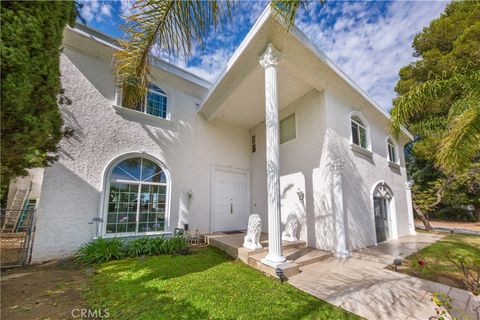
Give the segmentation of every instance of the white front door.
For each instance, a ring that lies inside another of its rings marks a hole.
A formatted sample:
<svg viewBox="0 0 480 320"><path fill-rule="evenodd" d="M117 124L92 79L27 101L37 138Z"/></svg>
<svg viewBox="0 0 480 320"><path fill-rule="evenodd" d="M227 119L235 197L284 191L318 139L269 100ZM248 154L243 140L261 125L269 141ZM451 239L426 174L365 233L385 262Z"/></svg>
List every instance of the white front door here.
<svg viewBox="0 0 480 320"><path fill-rule="evenodd" d="M229 231L246 229L249 215L248 190L248 173L244 172L215 168L213 175L213 216L212 227L213 231Z"/></svg>

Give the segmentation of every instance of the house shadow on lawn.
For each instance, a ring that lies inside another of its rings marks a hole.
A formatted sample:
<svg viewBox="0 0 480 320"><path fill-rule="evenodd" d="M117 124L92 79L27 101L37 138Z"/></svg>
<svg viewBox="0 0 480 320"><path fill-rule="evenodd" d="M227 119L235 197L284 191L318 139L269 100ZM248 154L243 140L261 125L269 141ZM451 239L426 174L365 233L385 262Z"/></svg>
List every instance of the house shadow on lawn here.
<svg viewBox="0 0 480 320"><path fill-rule="evenodd" d="M143 261L136 259L129 259L111 262L98 266L99 273L90 280L90 289L85 296L91 308L108 308L112 319L249 319L253 318L266 319L351 319L355 316L301 291L285 283L283 284L238 261L233 261L222 252L215 248L207 247L194 251L192 255L184 256L168 256L148 257Z"/></svg>

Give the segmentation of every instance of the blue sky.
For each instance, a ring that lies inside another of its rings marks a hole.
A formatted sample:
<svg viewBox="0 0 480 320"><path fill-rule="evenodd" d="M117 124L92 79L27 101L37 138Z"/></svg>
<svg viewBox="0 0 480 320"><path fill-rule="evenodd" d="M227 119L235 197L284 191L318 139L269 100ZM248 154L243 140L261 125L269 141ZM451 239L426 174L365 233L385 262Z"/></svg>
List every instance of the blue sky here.
<svg viewBox="0 0 480 320"><path fill-rule="evenodd" d="M328 1L323 5L316 2L309 3L306 8L299 11L296 23L317 46L370 96L387 111L392 107L391 99L395 96L394 87L398 79L398 70L413 60L411 44L413 37L442 13L448 2L442 1L358 1L354 2L344 1ZM233 20L215 32L209 33L204 50L196 48L190 58L162 54L162 58L205 78L214 82L233 53L268 3L264 1L239 1ZM123 21L122 17L128 15L133 0L104 1L100 0L83 1L81 14L88 25L115 37L121 37L123 33L117 28Z"/></svg>

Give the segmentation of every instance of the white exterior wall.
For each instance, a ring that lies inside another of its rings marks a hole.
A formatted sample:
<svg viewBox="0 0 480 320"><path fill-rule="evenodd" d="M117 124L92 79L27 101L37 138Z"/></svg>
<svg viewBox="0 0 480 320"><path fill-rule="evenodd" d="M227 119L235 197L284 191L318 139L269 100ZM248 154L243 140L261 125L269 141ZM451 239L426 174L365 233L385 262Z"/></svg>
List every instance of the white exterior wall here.
<svg viewBox="0 0 480 320"><path fill-rule="evenodd" d="M405 184L407 180L403 150L403 145L408 141L402 137L397 144L397 152L401 166L397 169L389 166L387 151L387 139L389 135L388 120L370 105L357 93L338 79L330 82L326 92L327 118L328 127L324 143L325 155L325 162L340 158L345 161L343 176L343 185L344 207L346 212L347 238L347 247L352 250L376 244L376 238L373 207L373 190L378 183L382 181L389 185L394 194L394 204L395 212L391 212L395 217L397 227L393 234L400 236L409 234L408 215ZM361 112L368 122L369 127L372 156L368 157L351 149L350 144L351 137L350 115L352 111Z"/></svg>
<svg viewBox="0 0 480 320"><path fill-rule="evenodd" d="M106 184L105 177L106 169L111 162L124 154L145 152L163 163L171 178L170 216L166 230L170 231L188 221L190 229L198 229L203 232L210 231L210 167L216 165L249 170L250 164L248 130L215 123L206 123L197 112L197 105L205 89L165 72L153 69L153 76L160 87L168 93L171 122L114 107L115 89L111 67L111 57L112 49L89 40L81 39L75 34L67 33L65 42L83 47L79 50L74 50L67 45L61 59L62 83L67 97L72 100L72 104L61 106L65 124L74 130L74 136L61 142L60 147L59 161L45 171L33 250L33 261L37 262L69 255L80 246L92 239L92 230L88 222L94 217L102 215L103 204L101 200ZM185 212L180 216L179 211L185 208L179 205L188 189L193 192L193 196L189 216L185 218Z"/></svg>
<svg viewBox="0 0 480 320"><path fill-rule="evenodd" d="M315 242L315 218L318 214L318 207L314 196L321 185L317 179L322 150L321 146L323 139L325 124L325 113L324 94L312 89L302 97L280 111L280 121L294 113L296 118L296 138L280 145L280 182L282 226L284 225L288 216L292 212L296 214L300 222L299 239L306 241L312 246ZM265 125L262 124L251 130L251 135L256 135L257 143L257 151L252 154L251 197L252 211L261 215L263 231L267 230L266 177L265 152ZM304 193L304 202L300 202L299 191Z"/></svg>
<svg viewBox="0 0 480 320"><path fill-rule="evenodd" d="M343 176L343 192L347 231L347 248L352 250L376 244L376 238L373 211L373 190L379 181L383 181L390 186L394 193L395 213L397 228L397 237L408 234L408 214L405 189L406 173L403 152L404 139L397 144L401 167L397 170L388 165L386 140L389 134L386 118L370 106L352 89L339 80L331 79L329 88L322 92L313 90L280 111L280 120L296 112L296 139L280 145L280 160L282 207L282 224L285 224L289 212L296 212L301 222L300 239L307 241L309 246L334 252L336 241L335 220L332 201L333 196L332 191L333 178L332 165L334 160L341 159L345 160ZM262 215L263 231L267 231L265 145L265 125L262 124L251 130L251 135L256 135L257 143L257 151L252 154L252 166L251 184L252 192L251 203L252 211ZM350 143L351 136L350 111L362 111L370 125L371 147L373 154L370 158L351 150ZM297 191L304 192L304 205L299 199Z"/></svg>

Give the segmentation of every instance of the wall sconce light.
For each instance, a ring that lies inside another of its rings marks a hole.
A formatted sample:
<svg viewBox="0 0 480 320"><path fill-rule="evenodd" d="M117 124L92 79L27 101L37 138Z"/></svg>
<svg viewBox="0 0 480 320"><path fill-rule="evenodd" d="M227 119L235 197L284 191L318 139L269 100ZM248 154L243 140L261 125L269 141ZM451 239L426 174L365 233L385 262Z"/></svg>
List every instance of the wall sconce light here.
<svg viewBox="0 0 480 320"><path fill-rule="evenodd" d="M298 189L297 192L298 198L303 205L304 202L305 195L304 192L300 189Z"/></svg>

